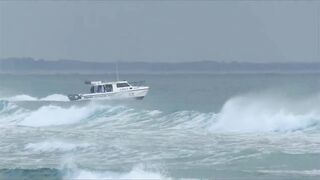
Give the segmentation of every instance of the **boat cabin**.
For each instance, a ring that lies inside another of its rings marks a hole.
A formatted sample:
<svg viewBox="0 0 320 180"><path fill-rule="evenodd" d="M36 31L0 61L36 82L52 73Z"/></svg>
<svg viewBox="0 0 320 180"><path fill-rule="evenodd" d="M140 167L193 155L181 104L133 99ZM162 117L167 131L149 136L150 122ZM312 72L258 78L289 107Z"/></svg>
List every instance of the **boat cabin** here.
<svg viewBox="0 0 320 180"><path fill-rule="evenodd" d="M99 81L86 81L85 84L87 84L91 85L90 89L90 93L103 93L114 92L118 92L122 90L125 90L132 89L132 86L126 81L107 82Z"/></svg>

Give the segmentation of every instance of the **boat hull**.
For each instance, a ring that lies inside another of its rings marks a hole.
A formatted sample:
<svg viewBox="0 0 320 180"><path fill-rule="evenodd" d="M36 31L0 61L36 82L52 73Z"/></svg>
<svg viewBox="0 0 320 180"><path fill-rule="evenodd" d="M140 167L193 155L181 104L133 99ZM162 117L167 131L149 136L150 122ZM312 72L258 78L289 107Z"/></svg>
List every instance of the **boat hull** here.
<svg viewBox="0 0 320 180"><path fill-rule="evenodd" d="M68 95L69 100L72 101L93 100L106 100L125 99L131 99L129 98L138 99L143 99L147 94L149 90L149 87L139 87L132 89L123 91L115 92L94 93L84 94L76 94Z"/></svg>

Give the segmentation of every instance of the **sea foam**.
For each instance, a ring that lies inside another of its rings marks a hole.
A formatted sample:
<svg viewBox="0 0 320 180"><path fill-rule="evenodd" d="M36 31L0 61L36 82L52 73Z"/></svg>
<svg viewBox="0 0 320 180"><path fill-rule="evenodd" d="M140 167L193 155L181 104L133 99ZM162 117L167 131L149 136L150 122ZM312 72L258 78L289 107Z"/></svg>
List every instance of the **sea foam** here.
<svg viewBox="0 0 320 180"><path fill-rule="evenodd" d="M4 98L5 100L12 101L36 101L39 99L34 97L33 97L29 95L21 94L23 95L18 95L10 97Z"/></svg>
<svg viewBox="0 0 320 180"><path fill-rule="evenodd" d="M89 144L85 143L74 143L58 140L47 140L47 141L32 143L28 143L25 147L26 150L30 150L36 152L65 152L77 150L85 148L90 146Z"/></svg>
<svg viewBox="0 0 320 180"><path fill-rule="evenodd" d="M69 101L68 97L64 95L60 94L53 94L51 95L50 95L46 97L40 99L40 101L60 101L65 102Z"/></svg>
<svg viewBox="0 0 320 180"><path fill-rule="evenodd" d="M318 127L320 123L320 110L318 107L320 100L318 96L309 97L296 99L277 96L265 95L246 95L230 98L223 106L220 112L212 112L184 111L178 111L170 113L165 113L158 110L146 110L136 109L125 106L100 104L94 103L82 104L79 107L72 103L66 104L68 107L57 105L46 104L35 110L29 110L5 101L1 104L0 117L1 121L16 121L18 125L37 127L48 126L67 125L90 120L89 126L111 126L125 128L136 127L134 128L144 127L144 129L150 128L163 129L187 129L201 132L204 129L214 133L233 132L245 133L252 132L286 132L309 129ZM63 100L64 97L59 95L51 95L42 99L58 99Z"/></svg>
<svg viewBox="0 0 320 180"><path fill-rule="evenodd" d="M65 108L58 106L49 105L47 106L43 106L36 110L25 114L26 117L19 123L19 125L37 127L45 126L60 125L71 124L76 123L82 120L85 120L95 113L101 107L97 106L90 106L79 107L73 106Z"/></svg>
<svg viewBox="0 0 320 180"><path fill-rule="evenodd" d="M152 172L144 170L141 165L140 167L139 165L134 167L131 171L127 172L123 172L103 171L96 171L74 168L67 173L64 178L65 179L171 179L157 172Z"/></svg>
<svg viewBox="0 0 320 180"><path fill-rule="evenodd" d="M255 95L246 95L248 96L243 96L232 98L225 103L220 113L218 114L217 119L209 128L211 132L267 132L274 131L283 132L294 131L308 128L309 127L318 125L320 122L320 110L318 107L319 101L314 97L303 99L290 100L282 97Z"/></svg>
<svg viewBox="0 0 320 180"><path fill-rule="evenodd" d="M14 101L12 102L19 101L52 101L65 102L69 101L68 97L64 95L60 94L55 94L49 95L45 97L41 98L39 98L24 94L20 94L22 95L14 95L16 96L1 98L8 101Z"/></svg>

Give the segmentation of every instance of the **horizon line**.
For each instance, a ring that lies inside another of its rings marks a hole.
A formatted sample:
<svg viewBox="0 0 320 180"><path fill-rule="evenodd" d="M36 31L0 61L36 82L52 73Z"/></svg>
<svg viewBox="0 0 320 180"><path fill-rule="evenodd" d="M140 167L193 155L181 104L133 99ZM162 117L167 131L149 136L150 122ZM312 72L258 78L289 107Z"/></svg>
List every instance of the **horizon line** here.
<svg viewBox="0 0 320 180"><path fill-rule="evenodd" d="M157 61L151 62L140 60L142 61L131 61L125 60L105 61L89 61L74 59L63 59L65 58L51 60L49 59L42 58L24 57L6 57L4 58L0 58L0 61L7 60L20 60L27 59L35 61L54 62L69 61L73 61L83 63L117 63L115 62L122 63L138 63L155 64L159 63L170 64L179 64L198 63L220 63L229 64L233 63L246 64L320 64L320 62L316 61L304 61L306 62L298 61L290 62L286 61L282 62L278 62L274 61L270 62L262 61L258 62L246 61L240 61L234 60L230 61L214 60L198 60L180 62L178 61Z"/></svg>

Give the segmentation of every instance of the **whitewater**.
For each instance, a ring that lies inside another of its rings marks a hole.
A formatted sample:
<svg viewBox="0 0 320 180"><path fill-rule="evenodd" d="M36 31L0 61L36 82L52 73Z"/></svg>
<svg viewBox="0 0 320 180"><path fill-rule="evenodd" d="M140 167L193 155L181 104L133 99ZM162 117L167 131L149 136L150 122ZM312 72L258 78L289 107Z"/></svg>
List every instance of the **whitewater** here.
<svg viewBox="0 0 320 180"><path fill-rule="evenodd" d="M66 96L72 90L88 91L86 89L76 85L76 80L102 78L106 75L29 75L25 76L11 75L0 75L1 88L0 93L0 179L20 179L24 177L35 179L46 177L57 179L176 179L184 178L199 179L225 178L236 179L320 179L320 83L318 74L308 74L302 75L286 74L276 75L260 74L256 75L248 74L233 75L227 74L145 75L133 75L127 74L126 78L140 79L145 78L152 89L144 101L107 101L69 102Z"/></svg>

